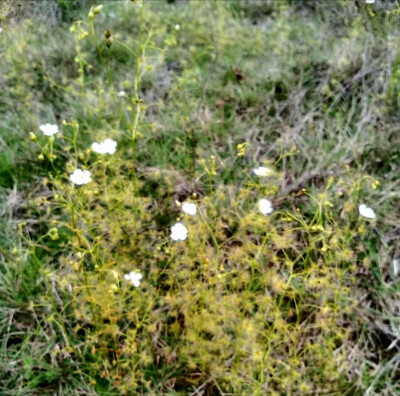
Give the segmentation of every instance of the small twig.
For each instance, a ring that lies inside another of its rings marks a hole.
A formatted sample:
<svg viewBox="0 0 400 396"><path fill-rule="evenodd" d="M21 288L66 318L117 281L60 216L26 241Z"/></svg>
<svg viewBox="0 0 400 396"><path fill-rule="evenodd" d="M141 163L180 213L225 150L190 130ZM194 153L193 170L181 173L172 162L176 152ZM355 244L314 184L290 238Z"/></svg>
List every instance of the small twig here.
<svg viewBox="0 0 400 396"><path fill-rule="evenodd" d="M193 393L190 394L190 396L202 396L202 393L200 393L200 389L201 391L206 385L214 380L214 376L212 376L208 379L196 389L195 389Z"/></svg>

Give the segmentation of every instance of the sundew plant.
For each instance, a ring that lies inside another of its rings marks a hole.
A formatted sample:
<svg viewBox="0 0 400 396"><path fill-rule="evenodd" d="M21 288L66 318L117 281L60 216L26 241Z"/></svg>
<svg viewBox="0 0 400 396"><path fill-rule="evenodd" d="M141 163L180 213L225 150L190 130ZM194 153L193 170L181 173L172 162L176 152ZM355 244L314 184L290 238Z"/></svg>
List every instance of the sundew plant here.
<svg viewBox="0 0 400 396"><path fill-rule="evenodd" d="M0 83L9 88L0 94L1 133L0 174L0 341L0 395L399 395L399 270L400 266L399 199L400 139L399 130L399 6L378 1L332 1L325 4L314 1L121 1L97 3L90 1L20 2L9 0L0 5L0 60L4 71Z"/></svg>

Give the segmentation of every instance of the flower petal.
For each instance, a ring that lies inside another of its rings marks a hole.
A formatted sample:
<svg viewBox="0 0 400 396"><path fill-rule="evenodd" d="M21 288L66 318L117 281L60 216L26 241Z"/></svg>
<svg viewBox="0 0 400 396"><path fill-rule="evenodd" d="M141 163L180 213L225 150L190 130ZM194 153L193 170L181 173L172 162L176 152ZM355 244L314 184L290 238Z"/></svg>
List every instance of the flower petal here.
<svg viewBox="0 0 400 396"><path fill-rule="evenodd" d="M181 240L185 240L187 237L188 233L188 229L181 223L177 223L171 227L171 239L175 240L176 241Z"/></svg>
<svg viewBox="0 0 400 396"><path fill-rule="evenodd" d="M260 199L258 203L259 210L265 215L270 214L274 211L272 204L269 200L265 199Z"/></svg>
<svg viewBox="0 0 400 396"><path fill-rule="evenodd" d="M376 215L373 209L369 207L364 204L360 204L359 207L359 211L360 215L364 217L369 219L373 219L376 218Z"/></svg>
<svg viewBox="0 0 400 396"><path fill-rule="evenodd" d="M135 287L139 287L140 285L140 280L136 279L134 279L133 281L132 279L132 283Z"/></svg>
<svg viewBox="0 0 400 396"><path fill-rule="evenodd" d="M254 174L256 174L258 176L267 176L273 173L273 172L270 168L264 167L260 167L253 169Z"/></svg>
<svg viewBox="0 0 400 396"><path fill-rule="evenodd" d="M182 211L190 215L195 215L197 212L197 208L196 204L192 203L188 203L186 202L182 204Z"/></svg>

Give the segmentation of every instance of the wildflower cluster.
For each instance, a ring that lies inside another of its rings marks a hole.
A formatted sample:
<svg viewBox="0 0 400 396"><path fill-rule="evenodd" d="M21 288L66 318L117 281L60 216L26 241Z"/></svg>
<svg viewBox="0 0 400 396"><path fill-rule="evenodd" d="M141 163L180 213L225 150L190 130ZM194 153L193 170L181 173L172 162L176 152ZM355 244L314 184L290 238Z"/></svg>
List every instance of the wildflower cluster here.
<svg viewBox="0 0 400 396"><path fill-rule="evenodd" d="M112 130L121 140L80 141L78 122L69 124L72 136L65 136L66 173L54 167L53 142L59 132L58 125L46 124L38 127L48 139L45 153L53 165L52 186L54 199L44 200L47 214L63 210L46 235L53 241L69 240L60 247L57 282L69 301L65 311L73 336L83 348L82 357L90 350L85 373L95 384L106 382L115 394L145 394L152 390L169 392L173 388L176 369L185 374L180 377L182 389L196 388L200 391L203 384L214 383L206 390L210 394L315 394L334 392L346 379L348 358L354 346L354 333L348 323L358 301L351 292L359 269L358 263L364 252L358 230L370 223L358 221L354 213L368 219L377 219L374 209L353 200L351 182L343 181L340 195L329 181L323 193L311 195L304 191L279 197L279 164L264 161L264 166L246 166L244 173L250 181L231 185L216 182L220 165L217 155L208 156L193 173L202 172L208 183L208 191L200 184L201 195L178 190L180 174L142 165L136 159L136 150L146 108L140 96L139 84L145 61L143 40L133 43L140 56L136 58L134 94L110 86L110 91L103 94L114 99L121 118L115 130L100 119L99 136L105 136L103 130ZM89 13L91 36L100 48L100 56L105 63L103 50L98 43L93 20L103 7L92 7ZM78 52L76 59L80 66L80 84L84 87L86 61L84 51ZM79 42L89 35L84 24L75 24L73 28ZM237 156L245 160L247 143L237 145ZM162 378L149 375L161 367L168 373ZM399 260L393 260L393 273L399 273ZM174 24L173 35L181 29L180 24ZM123 146L122 140L129 137L130 145ZM291 200L293 205L286 205L285 200ZM187 179L182 184L191 185Z"/></svg>
<svg viewBox="0 0 400 396"><path fill-rule="evenodd" d="M288 385L282 379L290 382L292 391L300 394L306 386L315 391L322 382L332 389L344 378L348 348L352 347L352 337L341 312L351 312L356 303L349 294L352 283L351 276L355 270L356 254L352 254L342 229L349 227L350 223L337 227L332 226L338 201L331 197L332 206L319 204L312 218L325 220L307 225L303 213L275 212L272 202L264 197L258 200L258 211L254 211L250 189L240 194L222 186L195 202L176 202L183 218L171 225L169 231L157 224L156 200L137 193L136 180L130 179L123 172L123 160L115 155L111 162L102 162L92 167L92 182L89 189L70 189L62 181L56 182L57 196L67 196L77 210L71 207L69 227L75 231L70 242L74 252L63 257L62 278L66 293L73 289L73 311L80 327L101 326L102 336L90 333L96 340L97 353L118 347L120 362L137 362L135 368L129 363L113 367L108 362L107 353L103 354L101 371L108 369L108 376L121 375L120 389L142 389L147 380L143 373L157 358L160 362L179 361L189 372L201 372L203 382L211 372L223 391L246 389L246 372L256 373L261 378L268 378L269 392L283 393ZM174 176L153 174L155 180L162 180L166 190L159 194L173 197ZM251 389L267 386L265 381L256 380ZM86 176L81 170L75 182L81 183ZM154 349L153 340L158 336L161 344ZM144 175L138 189L148 181ZM103 185L107 185L107 194L103 194ZM343 345L339 353L335 344ZM302 346L295 347L299 339ZM111 183L108 174L114 175ZM313 230L303 235L305 229Z"/></svg>
<svg viewBox="0 0 400 396"><path fill-rule="evenodd" d="M99 154L107 154L111 155L116 152L117 142L114 140L107 138L102 143L94 142L92 143L91 148L93 151ZM70 181L77 185L82 185L87 184L91 182L91 174L89 170L84 170L77 168L72 172L69 176ZM46 124L40 125L39 129L42 131L45 136L51 137L59 132L59 129L57 125L48 123ZM37 141L37 138L35 134L31 133L31 141Z"/></svg>
<svg viewBox="0 0 400 396"><path fill-rule="evenodd" d="M71 243L73 253L64 257L63 282L67 293L74 293L73 309L82 326L102 323L107 317L111 324L102 324L103 337L96 337L96 348L106 350L119 345L122 361L132 361L152 350L150 342L159 328L163 328L167 339L180 340L171 345L166 344L152 353L164 362L177 357L191 371L212 372L222 390L244 389L246 378L242 373L251 372L263 377L272 376L268 386L271 392L282 392L288 385L281 380L290 381L292 390L299 392L307 386L311 389L329 379L333 390L345 375L346 349L337 355L335 344L351 346L351 336L341 316L357 303L349 295L357 257L351 250L341 229L351 226L333 227L336 207L334 195L328 199L329 184L309 224L301 213L275 212L273 202L266 198L258 199L256 212L249 189L239 194L221 187L195 202L174 200L183 217L170 226L168 239L166 228L157 226L155 212L147 209L158 206L148 197L136 193L147 180L130 179L124 172L123 158L114 156L112 161L99 162L87 169L75 168L68 178L76 185L92 184L88 189L70 189L61 179L55 182L56 196L74 204L66 207L70 219L68 227L73 231ZM144 359L140 359L141 370L133 376L120 366L117 372L124 372L123 388L138 389L146 382L141 373L149 363ZM116 151L117 141L106 139L100 143L94 142L90 147L95 153L113 155ZM257 167L251 173L270 182L276 173L271 167ZM300 362L308 362L301 375L310 376L315 367L323 368L310 384L296 373ZM375 210L361 203L357 208L361 217L376 219ZM296 358L285 357L285 366L290 366L290 375L278 363L289 350L296 351ZM40 128L51 136L59 131L56 125ZM265 191L262 184L255 184L257 194L262 196ZM54 241L59 238L57 227L48 234ZM162 182L166 186L174 186L174 178ZM297 352L293 344L302 339L302 346ZM398 261L393 261L393 273L398 274ZM143 328L140 332L129 333L128 328ZM167 189L162 195L170 197L174 193ZM139 288L140 298L130 293ZM231 359L234 365L226 368L225 363ZM303 230L309 230L306 240L302 234ZM298 310L299 301L307 309ZM104 370L109 365L104 354ZM111 184L108 174L115 175ZM103 186L107 186L107 194L103 194ZM86 310L90 301L90 313ZM310 307L319 307L316 312Z"/></svg>

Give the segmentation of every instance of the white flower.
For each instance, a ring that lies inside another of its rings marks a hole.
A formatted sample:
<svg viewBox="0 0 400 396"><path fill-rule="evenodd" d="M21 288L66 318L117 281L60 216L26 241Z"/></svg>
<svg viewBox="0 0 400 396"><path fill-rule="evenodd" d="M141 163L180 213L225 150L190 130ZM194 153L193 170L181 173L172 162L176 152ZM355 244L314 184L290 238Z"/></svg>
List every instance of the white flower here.
<svg viewBox="0 0 400 396"><path fill-rule="evenodd" d="M139 287L140 285L140 283L142 278L142 274L138 272L132 271L128 274L125 274L124 277L127 281L129 281L134 285L132 286Z"/></svg>
<svg viewBox="0 0 400 396"><path fill-rule="evenodd" d="M265 215L270 214L274 211L272 204L269 200L265 199L260 199L258 203L259 210Z"/></svg>
<svg viewBox="0 0 400 396"><path fill-rule="evenodd" d="M96 153L103 154L114 154L116 150L117 142L111 139L106 139L101 143L94 142L91 146L91 147Z"/></svg>
<svg viewBox="0 0 400 396"><path fill-rule="evenodd" d="M360 215L367 218L372 219L376 218L376 215L373 209L369 207L368 207L364 204L360 204L359 207L359 211Z"/></svg>
<svg viewBox="0 0 400 396"><path fill-rule="evenodd" d="M175 25L175 30L179 31L180 29L180 25L178 24Z"/></svg>
<svg viewBox="0 0 400 396"><path fill-rule="evenodd" d="M376 1L374 0L366 0L364 1L368 4L372 4Z"/></svg>
<svg viewBox="0 0 400 396"><path fill-rule="evenodd" d="M171 235L170 233L171 239L173 239L175 241L183 240L187 239L188 231L188 229L181 223L177 223L171 227Z"/></svg>
<svg viewBox="0 0 400 396"><path fill-rule="evenodd" d="M0 26L0 33L2 33L2 28Z"/></svg>
<svg viewBox="0 0 400 396"><path fill-rule="evenodd" d="M125 96L126 94L126 92L122 90L118 92L118 96L121 97Z"/></svg>
<svg viewBox="0 0 400 396"><path fill-rule="evenodd" d="M81 185L89 183L91 180L91 178L90 171L86 170L76 169L69 177L72 182L77 185Z"/></svg>
<svg viewBox="0 0 400 396"><path fill-rule="evenodd" d="M39 128L46 136L51 136L57 133L58 133L59 130L57 125L46 123L48 124L40 125Z"/></svg>
<svg viewBox="0 0 400 396"><path fill-rule="evenodd" d="M394 259L393 262L393 272L394 276L397 276L399 272L400 260L400 259Z"/></svg>
<svg viewBox="0 0 400 396"><path fill-rule="evenodd" d="M183 212L184 212L190 215L195 215L197 213L197 209L196 204L192 203L188 203L186 202L182 204L182 208Z"/></svg>
<svg viewBox="0 0 400 396"><path fill-rule="evenodd" d="M254 169L253 168L253 172L258 176L267 176L272 174L273 172L270 168L264 167L259 167Z"/></svg>

